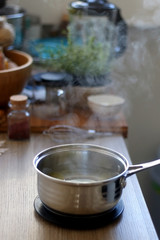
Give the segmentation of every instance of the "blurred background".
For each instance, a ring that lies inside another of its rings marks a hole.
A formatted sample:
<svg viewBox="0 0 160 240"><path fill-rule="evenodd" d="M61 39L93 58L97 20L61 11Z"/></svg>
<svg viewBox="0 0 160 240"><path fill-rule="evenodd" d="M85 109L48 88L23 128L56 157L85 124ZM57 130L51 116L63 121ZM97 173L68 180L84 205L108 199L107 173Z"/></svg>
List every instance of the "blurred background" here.
<svg viewBox="0 0 160 240"><path fill-rule="evenodd" d="M150 161L160 157L160 66L160 0L137 0L133 1L123 0L112 0L121 10L121 13L128 26L127 48L123 55L116 59L115 58L112 74L113 85L115 90L126 99L125 110L125 116L127 120L129 131L126 142L133 164ZM21 7L27 13L28 19L25 23L25 32L23 45L24 49L29 40L32 40L50 36L58 33L59 29L64 27L68 19L67 11L70 0L36 0L32 1L20 0L8 0L6 4L11 5L15 4ZM138 176L147 204L158 233L160 237L160 208L159 204L160 198L160 170L158 167L151 171L146 171Z"/></svg>

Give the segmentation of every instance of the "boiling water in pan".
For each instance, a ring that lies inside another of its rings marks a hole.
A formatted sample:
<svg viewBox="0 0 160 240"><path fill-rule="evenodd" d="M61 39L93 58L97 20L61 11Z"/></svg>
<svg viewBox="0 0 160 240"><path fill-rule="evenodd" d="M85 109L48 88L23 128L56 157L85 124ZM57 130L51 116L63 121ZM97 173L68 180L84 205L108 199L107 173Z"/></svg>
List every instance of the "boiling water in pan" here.
<svg viewBox="0 0 160 240"><path fill-rule="evenodd" d="M50 169L47 170L49 170L47 175L51 176L52 177L60 179L66 181L70 182L83 183L89 183L99 181L101 181L105 179L108 179L114 176L110 173L103 170L102 169L96 172L94 170L90 169L90 170L86 172L86 169L82 169L80 170L81 172L75 170L73 171L68 171L70 170L63 171L63 170L58 172L54 171L50 171ZM116 173L115 174L116 176Z"/></svg>
<svg viewBox="0 0 160 240"><path fill-rule="evenodd" d="M101 181L112 178L120 174L125 171L125 164L121 159L115 158L115 156L97 153L98 152L86 151L81 151L75 150L77 151L72 151L56 152L53 154L43 157L38 165L38 169L47 175L57 179L63 180L68 182L83 183L90 183L98 181Z"/></svg>

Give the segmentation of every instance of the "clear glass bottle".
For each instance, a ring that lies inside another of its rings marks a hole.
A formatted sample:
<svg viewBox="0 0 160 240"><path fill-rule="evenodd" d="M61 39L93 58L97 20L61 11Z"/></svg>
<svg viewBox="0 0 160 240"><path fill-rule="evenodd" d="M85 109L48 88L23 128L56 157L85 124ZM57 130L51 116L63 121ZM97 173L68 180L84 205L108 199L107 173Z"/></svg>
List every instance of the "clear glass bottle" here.
<svg viewBox="0 0 160 240"><path fill-rule="evenodd" d="M8 114L8 135L9 139L18 140L20 140L29 139L30 135L30 114L28 108L29 108L28 97L24 95L14 95L10 97L9 108L10 106L10 111Z"/></svg>

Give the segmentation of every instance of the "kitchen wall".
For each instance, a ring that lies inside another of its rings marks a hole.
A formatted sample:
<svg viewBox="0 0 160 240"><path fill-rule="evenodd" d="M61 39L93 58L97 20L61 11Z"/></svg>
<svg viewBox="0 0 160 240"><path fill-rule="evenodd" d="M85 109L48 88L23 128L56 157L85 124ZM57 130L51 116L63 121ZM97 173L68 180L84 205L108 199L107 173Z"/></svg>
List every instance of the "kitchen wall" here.
<svg viewBox="0 0 160 240"><path fill-rule="evenodd" d="M151 0L153 1L145 0L136 0L132 1L124 0L113 0L112 2L122 9L122 13L127 22L129 22L135 25L135 24L139 24L156 25L160 22L160 0ZM22 0L7 0L7 4L16 4L23 7L27 10L28 13L37 15L41 16L41 19L43 23L54 23L52 24L59 23L59 22L63 14L67 12L67 8L68 4L73 0L36 0L32 1Z"/></svg>
<svg viewBox="0 0 160 240"><path fill-rule="evenodd" d="M40 16L41 18L42 23L47 24L58 24L60 21L63 14L67 12L67 7L69 2L72 2L69 0L35 0L31 1L23 0L8 0L7 3L10 4L16 4L24 8L28 13Z"/></svg>
<svg viewBox="0 0 160 240"><path fill-rule="evenodd" d="M115 90L117 93L123 95L126 99L125 112L129 127L129 133L127 143L130 155L133 163L138 163L150 161L157 157L157 153L160 148L160 0L154 0L150 1L146 0L135 0L133 1L123 0L112 1L121 8L123 16L126 20L129 26L128 39L128 48L124 55L115 61L112 79ZM8 0L8 3L15 3L20 5L26 9L28 13L40 15L43 23L52 23L56 24L60 21L62 14L66 12L66 8L70 0L36 0L32 1L22 0ZM143 173L139 173L138 176L148 205L152 214L153 211L152 205L155 205L153 198L152 198L154 190L152 186L152 179L150 171L146 171ZM159 221L155 223L160 235L160 225ZM160 217L160 208L158 205L157 211ZM153 212L152 218L156 219ZM160 198L160 195L157 194L157 198Z"/></svg>
<svg viewBox="0 0 160 240"><path fill-rule="evenodd" d="M160 153L160 66L160 27L150 28L145 28L129 27L128 38L128 47L126 53L121 58L117 59L114 65L113 78L115 90L126 98L126 106L125 113L127 117L129 129L128 141L127 142L130 155L133 163L138 163L147 162L155 159L160 156L158 152ZM159 206L160 198L160 167L156 174L150 170L142 172L137 175L139 179L145 198L158 231L160 237L160 204ZM153 189L153 178L157 178L155 183L158 183L158 189Z"/></svg>

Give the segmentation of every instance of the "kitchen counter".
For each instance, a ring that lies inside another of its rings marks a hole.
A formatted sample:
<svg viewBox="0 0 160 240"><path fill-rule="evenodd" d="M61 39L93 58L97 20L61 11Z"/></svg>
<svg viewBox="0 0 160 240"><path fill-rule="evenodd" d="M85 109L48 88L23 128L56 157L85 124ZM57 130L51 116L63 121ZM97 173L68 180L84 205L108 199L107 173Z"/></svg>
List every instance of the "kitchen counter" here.
<svg viewBox="0 0 160 240"><path fill-rule="evenodd" d="M3 148L7 148L6 152L0 155L0 182L1 186L0 197L0 239L6 240L10 240L14 239L19 240L48 240L52 239L63 240L98 240L108 239L111 240L119 240L152 239L156 240L158 238L149 213L139 185L136 175L127 178L127 185L123 192L122 198L124 205L124 210L121 216L113 222L106 225L100 228L89 230L66 229L55 225L44 220L34 210L33 202L37 195L37 174L32 163L34 156L42 150L55 144L48 137L41 134L32 134L30 140L26 141L8 141L6 134L1 134L0 139L5 141ZM113 135L108 137L98 138L91 140L87 140L86 143L98 144L99 145L111 148L125 155L129 161L130 161L124 138L120 135Z"/></svg>

